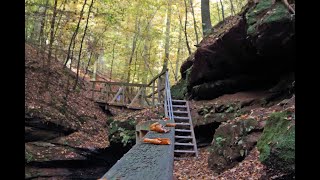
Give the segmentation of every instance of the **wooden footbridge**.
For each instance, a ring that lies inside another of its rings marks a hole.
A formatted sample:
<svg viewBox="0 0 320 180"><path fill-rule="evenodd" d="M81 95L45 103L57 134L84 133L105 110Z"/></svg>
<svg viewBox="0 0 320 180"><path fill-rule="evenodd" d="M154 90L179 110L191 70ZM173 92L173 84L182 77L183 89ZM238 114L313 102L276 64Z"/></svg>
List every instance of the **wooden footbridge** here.
<svg viewBox="0 0 320 180"><path fill-rule="evenodd" d="M108 105L120 106L137 109L156 106L163 105L165 115L169 120L165 122L159 119L158 122L164 125L166 123L175 123L177 127L170 127L169 133L159 133L152 131L148 131L148 124L146 126L147 134L139 132L142 129L136 129L137 133L137 143L107 172L100 179L117 180L133 180L142 179L165 180L173 180L173 163L174 159L179 159L183 157L197 157L198 153L188 102L184 100L173 100L171 97L170 87L168 71L164 71L157 75L147 84L139 84L112 82L92 81L92 97L96 102ZM171 144L167 145L156 145L141 142L141 138L159 138L158 137L170 139ZM143 137L140 134L145 134Z"/></svg>
<svg viewBox="0 0 320 180"><path fill-rule="evenodd" d="M147 84L130 83L122 82L95 81L91 81L92 85L91 92L92 90L92 100L102 105L109 106L115 106L126 107L132 109L141 109L154 106L163 105L164 101L164 96L163 92L165 89L165 78L166 70L157 75Z"/></svg>

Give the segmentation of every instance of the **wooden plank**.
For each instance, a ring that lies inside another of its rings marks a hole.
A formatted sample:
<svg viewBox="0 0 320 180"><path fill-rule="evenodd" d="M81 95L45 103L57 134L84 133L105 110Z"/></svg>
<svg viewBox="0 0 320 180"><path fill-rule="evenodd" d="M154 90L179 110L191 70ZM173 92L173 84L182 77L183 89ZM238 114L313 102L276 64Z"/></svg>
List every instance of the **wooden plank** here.
<svg viewBox="0 0 320 180"><path fill-rule="evenodd" d="M149 85L145 84L134 83L120 82L115 82L101 81L97 81L91 80L93 81L89 81L92 82L106 84L111 85L126 86L132 86L141 87L145 87Z"/></svg>
<svg viewBox="0 0 320 180"><path fill-rule="evenodd" d="M159 79L157 78L165 74L167 72L165 71L164 71L162 72L157 75L151 80L150 81L147 85L148 86L150 86L153 82L154 81L157 79Z"/></svg>
<svg viewBox="0 0 320 180"><path fill-rule="evenodd" d="M131 102L128 106L130 109L130 105L131 107L134 103L139 97L143 90L143 87L141 87L138 92L135 96Z"/></svg>
<svg viewBox="0 0 320 180"><path fill-rule="evenodd" d="M146 96L149 98L153 95L153 93L150 93L150 94ZM160 93L161 92L166 89L165 88L165 87L164 87L160 89ZM159 90L158 92L158 88L156 92L155 91L154 94L158 94ZM160 94L161 96L161 93Z"/></svg>
<svg viewBox="0 0 320 180"><path fill-rule="evenodd" d="M120 94L123 90L123 89L121 86L118 91L114 97L110 102L111 103L115 102L116 99Z"/></svg>

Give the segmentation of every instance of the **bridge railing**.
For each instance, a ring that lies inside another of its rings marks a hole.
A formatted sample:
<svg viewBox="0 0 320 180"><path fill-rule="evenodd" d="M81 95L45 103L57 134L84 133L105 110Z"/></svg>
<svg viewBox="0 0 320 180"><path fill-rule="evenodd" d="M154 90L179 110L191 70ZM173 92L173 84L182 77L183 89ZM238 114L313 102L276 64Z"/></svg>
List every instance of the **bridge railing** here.
<svg viewBox="0 0 320 180"><path fill-rule="evenodd" d="M94 81L91 81L92 85L91 87L92 95L92 100L96 102L109 104L110 105L121 106L125 106L129 108L142 108L146 107L162 105L164 101L164 94L162 93L165 89L165 71L155 76L148 84L129 83L123 82Z"/></svg>

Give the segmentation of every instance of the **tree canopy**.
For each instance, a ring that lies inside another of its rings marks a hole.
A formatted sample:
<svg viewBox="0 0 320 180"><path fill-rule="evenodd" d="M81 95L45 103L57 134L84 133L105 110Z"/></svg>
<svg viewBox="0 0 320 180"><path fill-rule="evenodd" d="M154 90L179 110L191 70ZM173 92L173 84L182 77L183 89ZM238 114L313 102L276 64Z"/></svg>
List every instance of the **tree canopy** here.
<svg viewBox="0 0 320 180"><path fill-rule="evenodd" d="M201 12L201 0L182 0L172 1L169 6L167 0L60 0L25 0L25 41L38 47L43 51L48 51L65 64L84 72L87 70L91 73L96 65L97 72L115 81L127 81L137 83L145 83L162 70L165 60L167 60L167 66L170 70L172 82L180 77L179 66L189 56L188 45L191 53L196 49L196 45L201 41L203 32L201 13L205 14L206 12ZM215 0L210 2L210 19L213 26L227 17L240 11L247 0Z"/></svg>

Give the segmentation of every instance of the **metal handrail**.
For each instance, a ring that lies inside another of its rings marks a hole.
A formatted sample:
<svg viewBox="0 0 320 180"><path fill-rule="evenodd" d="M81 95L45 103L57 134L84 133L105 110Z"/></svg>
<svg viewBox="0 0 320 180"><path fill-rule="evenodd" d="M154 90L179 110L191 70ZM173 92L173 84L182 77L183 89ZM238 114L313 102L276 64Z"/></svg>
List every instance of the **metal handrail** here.
<svg viewBox="0 0 320 180"><path fill-rule="evenodd" d="M165 110L166 118L167 116L170 120L174 121L173 111L172 104L172 100L170 88L169 75L168 70L166 71L165 86Z"/></svg>

